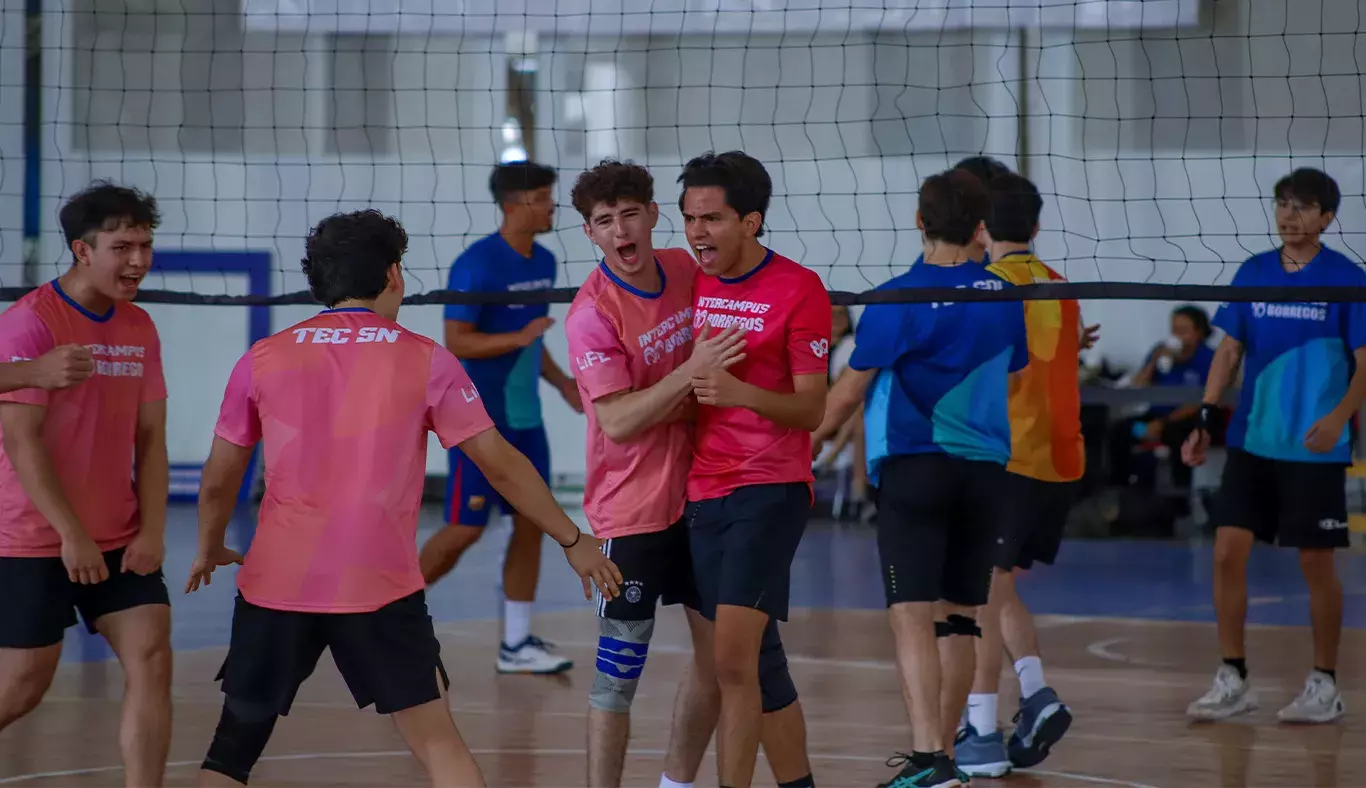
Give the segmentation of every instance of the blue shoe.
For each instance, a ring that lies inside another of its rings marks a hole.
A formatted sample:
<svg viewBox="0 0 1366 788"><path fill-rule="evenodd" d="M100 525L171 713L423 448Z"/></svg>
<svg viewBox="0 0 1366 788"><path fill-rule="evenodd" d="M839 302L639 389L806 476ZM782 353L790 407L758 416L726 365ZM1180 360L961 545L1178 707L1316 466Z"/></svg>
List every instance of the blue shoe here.
<svg viewBox="0 0 1366 788"><path fill-rule="evenodd" d="M998 778L1007 775L1013 768L1008 756L1004 737L998 730L986 735L980 735L973 726L969 725L960 731L954 745L954 759L959 770L972 777Z"/></svg>
<svg viewBox="0 0 1366 788"><path fill-rule="evenodd" d="M1026 699L1022 699L1020 709L1014 719L1016 727L1008 742L1008 752L1011 763L1017 768L1030 768L1044 761L1055 744L1062 739L1072 721L1072 715L1053 689L1045 687Z"/></svg>

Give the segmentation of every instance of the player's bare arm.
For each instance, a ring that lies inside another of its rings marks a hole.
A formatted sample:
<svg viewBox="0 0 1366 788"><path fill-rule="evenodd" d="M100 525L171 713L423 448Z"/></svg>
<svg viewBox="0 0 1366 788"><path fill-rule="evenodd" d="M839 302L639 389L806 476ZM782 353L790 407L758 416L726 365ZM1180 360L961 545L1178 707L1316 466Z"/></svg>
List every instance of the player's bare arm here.
<svg viewBox="0 0 1366 788"><path fill-rule="evenodd" d="M1244 355L1244 345L1233 337L1225 335L1216 351L1209 370L1203 399L1202 412L1209 406L1214 406L1218 404L1232 381L1236 370ZM1210 435L1207 429L1197 429L1192 431L1182 449L1182 460L1193 467L1204 463L1205 454L1210 442Z"/></svg>
<svg viewBox="0 0 1366 788"><path fill-rule="evenodd" d="M585 534L567 517L530 461L513 447L494 429L487 429L459 444L459 448L476 464L491 484L517 512L525 516L565 549L567 559L583 581L585 596L591 598L591 581L606 598L617 598L622 577L618 569L601 551L601 540Z"/></svg>
<svg viewBox="0 0 1366 788"><path fill-rule="evenodd" d="M0 394L27 388L37 388L50 390L65 388L81 382L90 377L94 370L93 357L88 349L80 345L63 345L49 351L36 360L0 363Z"/></svg>
<svg viewBox="0 0 1366 788"><path fill-rule="evenodd" d="M220 566L243 563L243 556L225 547L226 532L237 501L243 479L255 446L240 446L216 436L202 471L198 502L199 537L197 553L192 565L185 592L193 592L203 585L210 584L213 571Z"/></svg>
<svg viewBox="0 0 1366 788"><path fill-rule="evenodd" d="M49 453L43 441L43 432L46 407L17 403L2 403L0 407L0 427L3 431L3 446L29 499L62 539L61 556L71 581L86 584L100 583L109 577L100 548L84 529L66 495L53 467Z"/></svg>
<svg viewBox="0 0 1366 788"><path fill-rule="evenodd" d="M818 446L833 437L850 418L863 402L866 391L877 373L877 369L861 370L845 368L829 391L826 401L823 421L813 433L813 446Z"/></svg>
<svg viewBox="0 0 1366 788"><path fill-rule="evenodd" d="M557 364L547 348L542 346L542 378L556 388L575 411L579 413L584 412L580 393L574 379L563 371Z"/></svg>
<svg viewBox="0 0 1366 788"><path fill-rule="evenodd" d="M165 552L165 531L169 484L169 462L166 438L166 399L140 403L135 438L134 472L140 519L139 532L125 550L121 570L144 575L152 573L161 567Z"/></svg>
<svg viewBox="0 0 1366 788"><path fill-rule="evenodd" d="M1355 368L1346 393L1337 406L1313 425L1304 437L1304 446L1316 453L1326 453L1335 448L1352 416L1359 412L1366 397L1366 370L1362 370L1366 362L1366 347L1354 350Z"/></svg>
<svg viewBox="0 0 1366 788"><path fill-rule="evenodd" d="M528 346L545 333L554 323L553 318L543 317L532 321L519 331L493 334L479 332L474 322L451 320L445 321L445 345L457 358L468 359L491 358L507 354Z"/></svg>
<svg viewBox="0 0 1366 788"><path fill-rule="evenodd" d="M619 443L629 440L657 424L688 417L693 375L714 368L726 369L744 359L744 331L731 328L709 337L705 326L688 360L654 385L640 391L628 390L614 393L593 401L597 422L609 439Z"/></svg>

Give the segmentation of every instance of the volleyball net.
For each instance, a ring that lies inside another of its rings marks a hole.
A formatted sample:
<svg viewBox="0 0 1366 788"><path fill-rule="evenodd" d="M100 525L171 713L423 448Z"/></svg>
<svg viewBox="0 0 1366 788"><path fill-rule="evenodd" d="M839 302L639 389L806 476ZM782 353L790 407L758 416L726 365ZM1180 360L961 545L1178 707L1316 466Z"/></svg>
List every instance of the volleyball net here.
<svg viewBox="0 0 1366 788"><path fill-rule="evenodd" d="M931 0L762 2L477 0L455 4L413 0L145 0L33 0L7 3L0 26L0 286L11 296L60 272L71 261L54 218L61 201L94 178L106 177L153 192L164 209L157 248L270 257L246 293L233 290L242 258L202 259L189 279L151 276L143 300L190 304L311 304L298 263L307 231L328 213L373 207L399 218L412 238L405 264L412 303L480 299L444 290L448 265L469 243L499 226L487 176L496 162L530 157L558 170L556 229L541 240L560 260L559 290L512 297L566 302L599 258L567 199L576 174L606 157L636 160L654 172L662 214L656 244L684 246L674 181L687 159L708 150L742 149L766 163L775 181L767 244L820 273L836 300L854 302L910 264L920 251L915 211L919 182L967 155L990 155L1032 179L1046 197L1037 251L1073 284L1006 296L1199 301L1264 300L1262 295L1225 289L1241 260L1277 244L1271 186L1295 166L1318 166L1339 181L1344 201L1325 241L1352 255L1363 242L1363 82L1357 53L1362 18L1352 0L1200 2L1196 0ZM1313 293L1303 300L1358 300L1363 293Z"/></svg>

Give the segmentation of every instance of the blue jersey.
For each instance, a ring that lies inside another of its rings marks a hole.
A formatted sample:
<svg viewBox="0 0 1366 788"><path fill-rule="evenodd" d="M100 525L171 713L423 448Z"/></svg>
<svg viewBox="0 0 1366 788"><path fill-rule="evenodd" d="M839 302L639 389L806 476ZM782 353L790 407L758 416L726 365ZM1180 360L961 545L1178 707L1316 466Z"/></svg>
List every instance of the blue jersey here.
<svg viewBox="0 0 1366 788"><path fill-rule="evenodd" d="M1244 378L1239 403L1228 428L1227 445L1270 459L1306 462L1351 463L1351 457L1346 428L1333 450L1323 454L1312 453L1303 443L1310 426L1334 409L1346 394L1354 365L1352 352L1366 345L1366 303L1269 303L1259 302L1222 304L1213 323L1244 346ZM1231 284L1238 286L1366 286L1366 273L1345 256L1325 246L1307 265L1294 274L1283 269L1279 249L1256 255L1241 265Z"/></svg>
<svg viewBox="0 0 1366 788"><path fill-rule="evenodd" d="M539 392L543 344L539 338L528 346L499 357L460 360L479 393L495 426L507 429L532 429L543 425ZM558 267L553 253L536 243L530 258L524 257L507 243L500 234L495 233L472 244L456 259L449 276L448 289L463 292L498 292L548 290L554 287ZM473 323L479 333L494 334L517 332L534 320L548 315L549 303L532 304L450 304L445 306L444 319Z"/></svg>
<svg viewBox="0 0 1366 788"><path fill-rule="evenodd" d="M869 474L875 479L880 461L891 456L934 453L1007 465L1011 455L1011 434L1008 408L1009 374L1024 368L1029 360L1023 303L1019 301L994 302L898 303L868 305L859 321L850 367L857 370L880 370L865 398L865 429ZM924 287L949 287L963 289L1000 289L1011 286L975 262L949 267L917 263L910 271L885 283L878 290Z"/></svg>

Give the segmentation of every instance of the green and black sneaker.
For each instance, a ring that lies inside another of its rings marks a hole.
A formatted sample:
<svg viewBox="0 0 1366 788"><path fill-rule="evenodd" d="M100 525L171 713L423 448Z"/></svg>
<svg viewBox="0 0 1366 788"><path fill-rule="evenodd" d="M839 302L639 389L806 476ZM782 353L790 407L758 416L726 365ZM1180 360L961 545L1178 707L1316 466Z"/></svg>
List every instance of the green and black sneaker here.
<svg viewBox="0 0 1366 788"><path fill-rule="evenodd" d="M898 753L886 761L887 766L894 768L901 767L900 772L888 783L880 784L877 788L961 788L964 784L953 760L941 751L933 753Z"/></svg>

